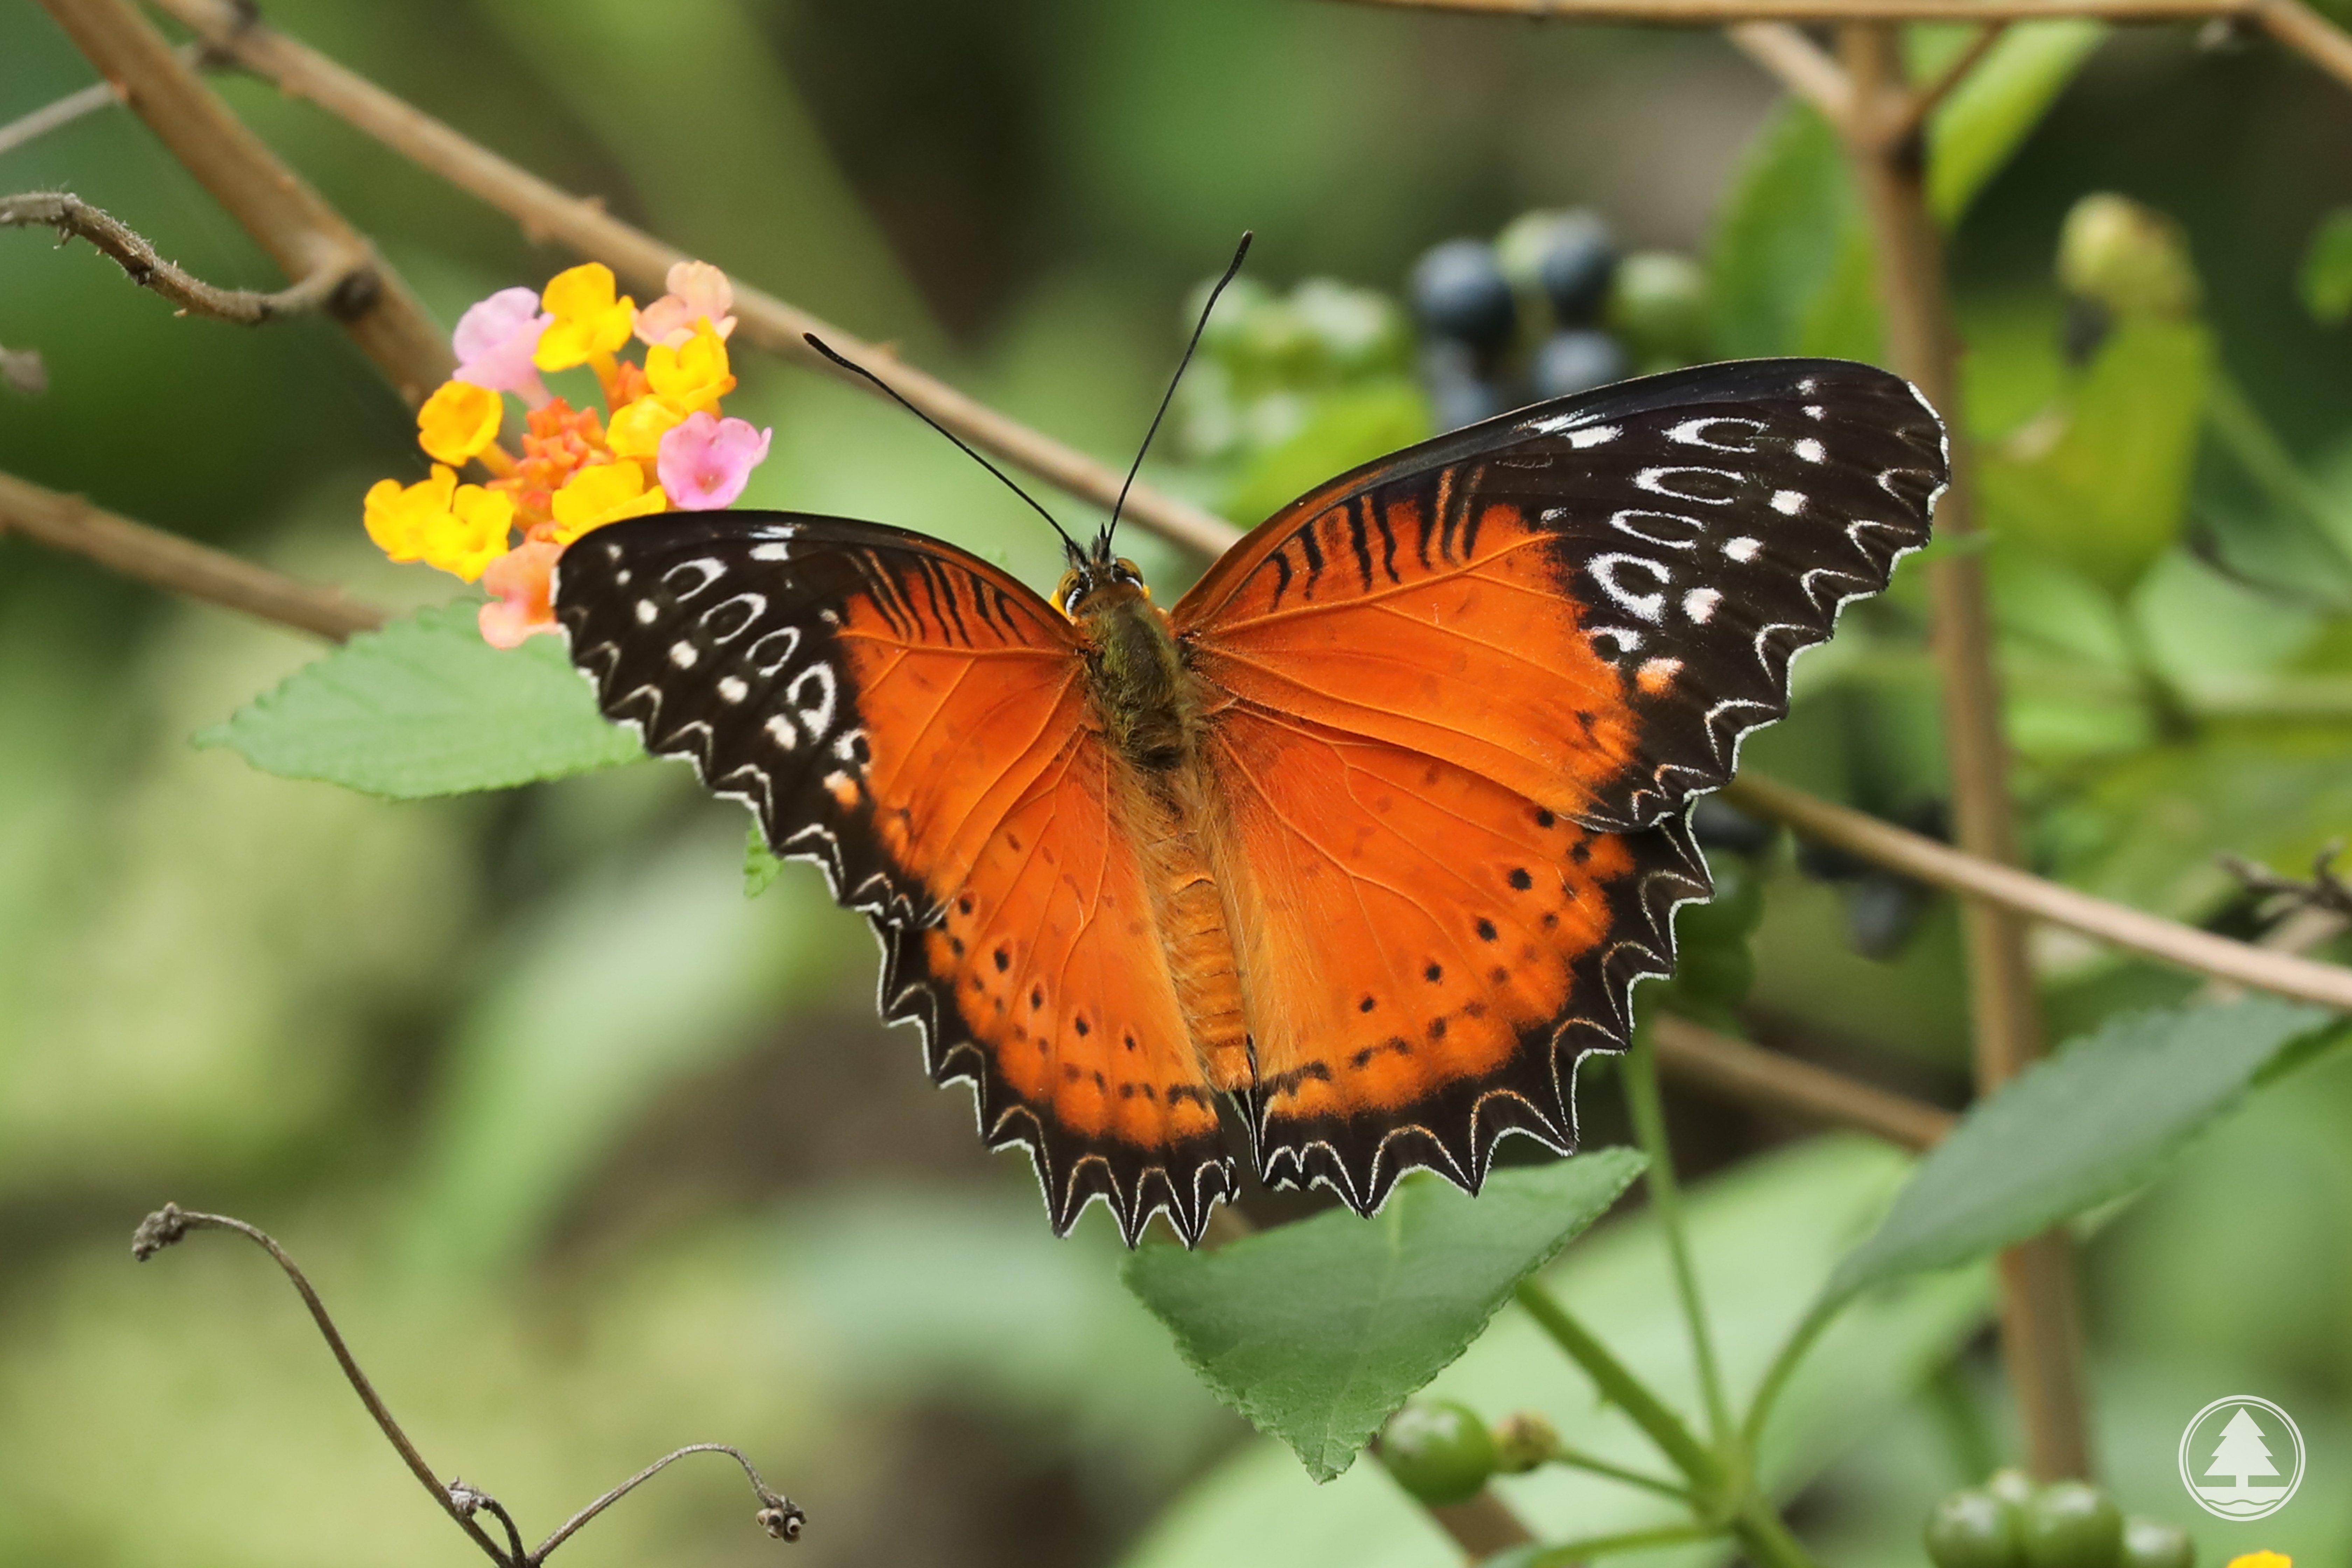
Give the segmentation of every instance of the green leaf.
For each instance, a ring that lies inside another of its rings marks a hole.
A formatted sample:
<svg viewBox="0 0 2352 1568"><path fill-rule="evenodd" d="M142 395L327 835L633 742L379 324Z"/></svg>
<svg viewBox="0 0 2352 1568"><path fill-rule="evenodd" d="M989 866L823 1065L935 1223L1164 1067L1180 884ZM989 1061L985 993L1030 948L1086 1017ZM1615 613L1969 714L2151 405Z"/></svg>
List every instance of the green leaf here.
<svg viewBox="0 0 2352 1568"><path fill-rule="evenodd" d="M2338 1021L2329 1011L2263 997L2220 1006L2156 1010L2121 1017L2029 1071L1974 1109L1922 1164L1875 1233L1840 1265L1828 1288L1831 1295L1844 1295L1908 1274L1950 1267L2014 1243L2147 1182L2203 1126L2237 1102L2253 1080L2284 1048Z"/></svg>
<svg viewBox="0 0 2352 1568"><path fill-rule="evenodd" d="M2108 33L2106 24L2069 18L2012 26L1940 105L1927 125L1929 157L1928 196L1933 211L1947 226L1956 225L1973 200L2009 161Z"/></svg>
<svg viewBox="0 0 2352 1568"><path fill-rule="evenodd" d="M759 822L755 819L748 827L743 865L744 898L757 898L771 886L784 868L785 863L770 849Z"/></svg>
<svg viewBox="0 0 2352 1568"><path fill-rule="evenodd" d="M194 738L199 746L229 746L262 771L287 777L320 780L393 798L416 798L504 788L641 760L646 753L631 733L605 721L556 637L532 637L514 650L499 650L482 641L472 604L461 602L426 609L353 639Z"/></svg>
<svg viewBox="0 0 2352 1568"><path fill-rule="evenodd" d="M1180 1351L1215 1393L1265 1431L1286 1442L1318 1481L1343 1473L1386 1417L1465 1350L1521 1281L1607 1210L1643 1168L1637 1152L1613 1147L1538 1167L1496 1171L1475 1199L1434 1177L1408 1178L1371 1220L1338 1210L1202 1253L1164 1246L1138 1252L1126 1269L1127 1284L1173 1331Z"/></svg>
<svg viewBox="0 0 2352 1568"><path fill-rule="evenodd" d="M2352 207L2336 209L2323 219L2312 237L2299 277L2300 292L2313 318L2330 325L2340 324L2352 315Z"/></svg>
<svg viewBox="0 0 2352 1568"><path fill-rule="evenodd" d="M1725 358L1761 357L1799 352L1818 298L1833 284L1853 245L1864 244L1852 185L1836 134L1816 112L1792 102L1758 136L1718 220L1708 259L1717 353Z"/></svg>
<svg viewBox="0 0 2352 1568"><path fill-rule="evenodd" d="M2120 322L2061 405L1983 455L1979 477L1990 525L2000 534L2022 540L2115 592L2126 589L2179 539L2186 513L2213 359L2210 333L2200 323L2141 319Z"/></svg>
<svg viewBox="0 0 2352 1568"><path fill-rule="evenodd" d="M1305 424L1292 437L1250 458L1220 499L1219 510L1247 524L1269 516L1297 497L1348 469L1425 438L1431 433L1432 419L1426 396L1415 382L1404 377L1383 377L1317 395Z"/></svg>
<svg viewBox="0 0 2352 1568"><path fill-rule="evenodd" d="M1913 1163L1882 1143L1832 1136L1784 1147L1695 1184L1688 1193L1689 1237L1724 1375L1738 1405L1814 1301L1835 1262L1882 1215ZM1346 1563L1350 1568L1440 1568L1461 1562L1460 1550L1377 1464L1360 1464L1330 1484L1317 1485L1282 1445L1261 1438L1205 1475L1134 1545L1124 1568L1286 1568L1298 1563ZM1843 1312L1794 1377L1765 1442L1759 1479L1774 1498L1790 1499L1854 1447L1883 1441L1890 1419L1925 1378L1980 1331L1991 1296L1988 1268L1932 1275L1866 1297ZM1705 1424L1685 1324L1673 1309L1674 1274L1651 1210L1619 1216L1576 1243L1543 1275L1547 1285L1640 1379L1696 1426ZM1523 1408L1542 1412L1573 1447L1653 1475L1662 1468L1653 1446L1620 1411L1595 1399L1589 1381L1524 1311L1506 1310L1475 1345L1428 1386L1424 1396L1463 1402L1491 1421ZM1689 1519L1679 1502L1567 1467L1549 1466L1492 1485L1541 1539L1554 1541L1653 1528ZM1643 1558L1659 1568L1700 1568L1730 1556L1729 1545Z"/></svg>

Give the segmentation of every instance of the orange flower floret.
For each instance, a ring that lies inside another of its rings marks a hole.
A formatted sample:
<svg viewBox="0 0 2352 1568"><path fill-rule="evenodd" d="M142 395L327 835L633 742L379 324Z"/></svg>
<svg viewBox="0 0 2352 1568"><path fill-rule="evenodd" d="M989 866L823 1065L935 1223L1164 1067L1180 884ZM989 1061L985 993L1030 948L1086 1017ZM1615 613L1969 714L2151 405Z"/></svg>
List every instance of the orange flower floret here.
<svg viewBox="0 0 2352 1568"><path fill-rule="evenodd" d="M594 408L575 410L560 397L530 413L523 442L523 456L510 475L495 481L495 487L513 496L527 529L535 529L549 519L551 498L580 468L610 460L605 431Z"/></svg>
<svg viewBox="0 0 2352 1568"><path fill-rule="evenodd" d="M635 461L620 460L579 469L552 499L551 509L556 526L550 536L554 543L568 544L591 530L625 519L667 510L667 496L658 485L646 489L644 471Z"/></svg>
<svg viewBox="0 0 2352 1568"><path fill-rule="evenodd" d="M634 299L617 297L614 274L602 263L592 262L570 268L552 279L541 296L542 309L557 320L542 332L532 363L542 371L556 371L588 363L601 356L610 356L633 336L635 310Z"/></svg>
<svg viewBox="0 0 2352 1568"><path fill-rule="evenodd" d="M457 467L488 448L499 434L504 412L502 398L496 391L454 380L444 384L420 406L417 416L419 445L436 460Z"/></svg>
<svg viewBox="0 0 2352 1568"><path fill-rule="evenodd" d="M737 386L737 379L731 374L726 347L706 317L698 322L691 338L679 348L656 343L646 352L646 374L655 395L678 412L681 418L693 412L717 412L719 399Z"/></svg>

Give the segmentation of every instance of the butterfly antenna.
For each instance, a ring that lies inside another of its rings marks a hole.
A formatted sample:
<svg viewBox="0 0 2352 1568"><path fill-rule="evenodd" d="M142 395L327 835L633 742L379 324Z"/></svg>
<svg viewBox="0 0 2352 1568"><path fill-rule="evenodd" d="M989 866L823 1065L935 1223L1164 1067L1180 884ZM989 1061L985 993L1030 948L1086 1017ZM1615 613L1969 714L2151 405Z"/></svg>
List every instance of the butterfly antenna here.
<svg viewBox="0 0 2352 1568"><path fill-rule="evenodd" d="M1047 521L1063 542L1074 561L1084 558L1079 547L1054 516L1003 470L940 422L910 401L873 371L846 358L813 333L803 333L804 342L831 363L866 380L988 470Z"/></svg>
<svg viewBox="0 0 2352 1568"><path fill-rule="evenodd" d="M1171 404L1174 393L1200 342L1218 299L1241 270L1254 237L1252 231L1244 231L1226 270L1211 291L1178 366L1119 492L1115 507L1100 535L1099 551L1108 556L1111 537L1145 456Z"/></svg>

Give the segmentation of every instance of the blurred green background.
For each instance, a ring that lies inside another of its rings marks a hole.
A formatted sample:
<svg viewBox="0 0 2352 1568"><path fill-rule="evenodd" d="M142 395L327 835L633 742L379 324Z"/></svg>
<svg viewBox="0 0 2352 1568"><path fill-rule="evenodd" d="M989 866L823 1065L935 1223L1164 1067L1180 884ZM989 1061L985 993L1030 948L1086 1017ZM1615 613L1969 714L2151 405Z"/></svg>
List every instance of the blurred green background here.
<svg viewBox="0 0 2352 1568"><path fill-rule="evenodd" d="M873 1016L871 942L803 868L746 901L740 814L650 765L489 797L404 805L268 777L186 740L316 653L315 646L0 538L0 1560L37 1563L464 1563L473 1554L400 1472L265 1261L213 1237L133 1270L129 1230L166 1197L262 1223L303 1259L423 1448L541 1529L667 1447L738 1442L813 1515L801 1546L768 1542L723 1464L688 1465L566 1547L566 1561L937 1564L1360 1561L1446 1562L1447 1544L1363 1468L1322 1494L1201 1390L1116 1278L1117 1239L1100 1214L1054 1242L1024 1163L978 1150L963 1089L937 1092ZM1633 245L1726 262L1733 224L1808 224L1806 137L1769 81L1714 36L1532 26L1278 0L1031 0L977 8L938 0L276 1L270 18L538 172L1117 464L1133 449L1181 339L1187 295L1255 227L1253 274L1278 290L1314 275L1394 292L1425 247L1539 206L1591 205ZM2241 935L2257 927L2210 855L2227 848L2294 867L2352 818L2351 455L2352 340L2305 313L2296 273L2321 216L2352 199L2352 95L2277 50L2159 28L2106 37L1970 212L1954 244L2021 766L2039 862L2070 881ZM2276 1543L2310 1561L2352 1562L2352 1065L2341 1057L2256 1100L2099 1235L2086 1256L2102 1455L2126 1505L2200 1524L2208 1555ZM331 327L183 321L82 248L0 233L0 343L44 352L48 394L0 397L0 468L389 605L444 597L447 580L376 559L357 522L367 483L421 471L406 412ZM1954 1104L1964 1095L1965 1017L1950 909L1855 952L1865 890L1805 874L1777 849L1744 1024L1756 1036ZM1049 584L1056 555L1034 521L947 446L874 400L746 353L730 408L777 434L747 502L866 515L939 532ZM1797 715L1748 752L1774 773L1891 815L1932 813L1941 770L1911 573L1805 672ZM1796 1518L1831 1563L1911 1563L1926 1505L2011 1438L1983 1337L1945 1374L1857 1405ZM380 245L446 323L494 288L538 283L570 260L302 105L233 79L222 90ZM0 158L0 189L70 188L208 280L275 287L269 266L131 118L110 111ZM2203 286L2192 320L2117 321L2087 363L2069 364L2053 258L2067 210L2108 189L2177 218ZM2200 1405L2241 1391L2285 1404L2313 1443L2313 1479L2271 1532L2189 1520L2170 1448ZM2188 984L2052 937L2040 952L2060 1032ZM0 5L0 121L86 84L91 73L35 5ZM1677 1146L1704 1173L1776 1150L1802 1131L1709 1099L1675 1099ZM2321 518L2298 517L2210 425L2218 365L2314 488ZM1855 346L1852 321L1780 319L1717 299L1721 353ZM1234 500L1234 475L1170 447L1154 477L1216 505ZM1167 595L1197 565L1137 535L1134 549ZM1587 1088L1592 1135L1622 1136L1608 1094Z"/></svg>

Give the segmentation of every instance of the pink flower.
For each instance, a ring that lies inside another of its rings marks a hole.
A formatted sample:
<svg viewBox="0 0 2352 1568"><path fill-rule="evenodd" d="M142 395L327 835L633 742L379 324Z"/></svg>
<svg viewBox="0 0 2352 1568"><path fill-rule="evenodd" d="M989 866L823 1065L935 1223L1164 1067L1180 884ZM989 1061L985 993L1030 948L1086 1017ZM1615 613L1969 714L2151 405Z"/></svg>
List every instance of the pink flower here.
<svg viewBox="0 0 2352 1568"><path fill-rule="evenodd" d="M732 304L732 286L720 269L705 262L690 261L674 264L667 275L667 294L635 314L635 335L648 346L666 345L673 349L682 348L694 335L698 322L707 318L722 342L731 334L737 320L729 313Z"/></svg>
<svg viewBox="0 0 2352 1568"><path fill-rule="evenodd" d="M563 546L551 542L529 542L489 563L480 579L494 599L478 612L478 624L484 639L496 647L511 649L532 635L558 630L551 605L551 569Z"/></svg>
<svg viewBox="0 0 2352 1568"><path fill-rule="evenodd" d="M745 420L696 412L663 435L658 445L657 469L662 487L672 507L682 510L712 510L727 507L742 493L751 469L768 457L772 429L756 430Z"/></svg>
<svg viewBox="0 0 2352 1568"><path fill-rule="evenodd" d="M538 292L523 287L501 289L469 308L461 318L452 341L460 363L454 379L493 391L519 393L534 408L544 405L551 398L531 360L541 337L555 319L540 311Z"/></svg>

